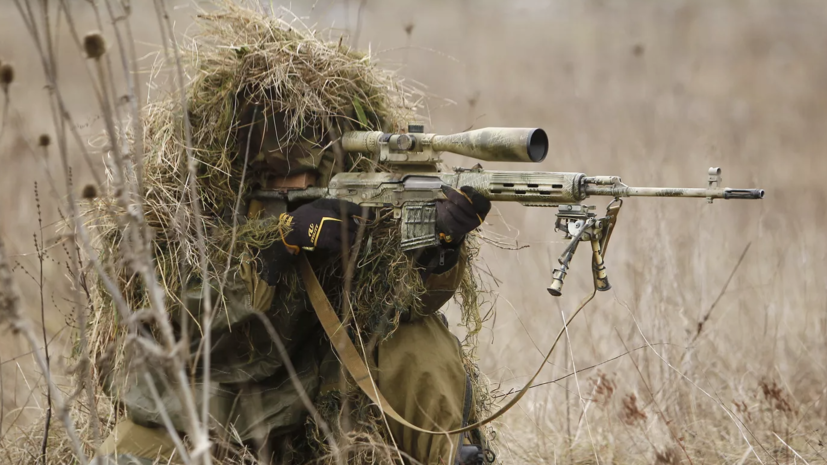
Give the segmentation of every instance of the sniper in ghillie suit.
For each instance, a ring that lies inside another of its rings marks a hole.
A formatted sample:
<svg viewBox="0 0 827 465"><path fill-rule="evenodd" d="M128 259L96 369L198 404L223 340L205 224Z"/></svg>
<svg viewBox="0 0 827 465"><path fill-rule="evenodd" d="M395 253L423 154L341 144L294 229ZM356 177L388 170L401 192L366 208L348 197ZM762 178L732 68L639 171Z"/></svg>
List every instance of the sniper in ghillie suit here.
<svg viewBox="0 0 827 465"><path fill-rule="evenodd" d="M569 323L597 292L611 289L605 256L625 197L682 197L706 199L761 199L764 190L723 188L720 168L709 168L704 187L633 187L618 177L532 169L550 153L548 135L540 128L482 128L454 134L431 133L421 121L421 93L375 65L370 56L335 40L329 41L278 18L225 1L197 17L198 33L171 56L166 64L186 87L146 105L136 126L126 129L108 127L113 153L120 144L141 146L139 162L112 153L106 185L83 190L83 222L94 227L87 254L108 265L88 286L94 314L83 330L101 397L96 408L110 417L96 459L116 463L189 462L212 455L223 463L495 463L499 446L491 422L519 402L548 361L564 330L557 333L536 373L503 405L496 405L476 364L476 338L488 313L474 264L482 227L495 201L541 210L556 217L555 232L565 242L546 291L560 297L577 248L582 242L591 260L593 291L569 317ZM449 169L441 162L441 151L461 154L487 163L523 163L520 170L492 170L482 166ZM441 309L453 298L459 305L466 334L461 341L452 334ZM84 43L88 58L100 67L108 50L101 35L89 35ZM598 195L612 199L605 213L583 202Z"/></svg>

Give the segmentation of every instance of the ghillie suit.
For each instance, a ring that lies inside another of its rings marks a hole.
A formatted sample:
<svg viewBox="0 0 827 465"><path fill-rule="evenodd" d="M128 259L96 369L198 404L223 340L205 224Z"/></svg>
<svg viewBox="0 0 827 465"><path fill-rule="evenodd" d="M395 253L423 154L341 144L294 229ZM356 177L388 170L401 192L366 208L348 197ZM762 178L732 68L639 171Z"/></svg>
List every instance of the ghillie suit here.
<svg viewBox="0 0 827 465"><path fill-rule="evenodd" d="M198 162L198 195L201 225L187 201L187 143L177 100L172 98L151 105L146 111L144 177L146 219L156 232L152 241L158 277L165 287L167 308L177 333L189 339L196 400L200 398L200 348L204 331L211 331L211 430L220 443L250 446L257 455L280 463L335 462L334 449L293 385L275 339L283 341L300 383L334 437L339 456L349 463L395 463L403 457L392 445L422 463L449 463L461 439L417 434L386 418L344 374L306 298L304 285L289 258L278 251L289 226L278 215L295 207L284 202L246 201L253 190L299 182L323 185L337 172L383 170L367 158L336 153L337 134L353 129L396 131L414 117L415 95L369 61L369 57L338 43L328 43L285 22L229 3L197 18L202 30L185 52L193 82L187 89L188 116L192 127L192 155ZM396 410L413 423L429 429L449 430L480 417L488 407L487 390L473 362L474 336L481 328L476 282L470 263L475 255L472 237L440 260L426 253L416 257L401 251L396 226L381 209L359 243L352 280L346 281L342 256L310 257L330 301L350 325L351 336L374 371L374 378ZM97 285L95 325L89 332L106 391L125 408L126 417L103 445L103 451L169 455L173 450L161 427L163 409L176 429L183 432L187 419L164 369L150 366L122 343L129 338L116 319L111 297ZM96 202L101 254L114 257L123 234L106 200ZM451 335L439 310L457 291L469 335L462 345ZM133 310L149 306L149 295L126 267L115 265L120 287ZM202 283L209 283L215 309L211 328L201 328ZM206 229L209 277L200 275L196 226ZM476 432L475 443L485 442L486 433ZM155 381L151 387L142 375L148 371ZM152 396L157 389L161 405Z"/></svg>

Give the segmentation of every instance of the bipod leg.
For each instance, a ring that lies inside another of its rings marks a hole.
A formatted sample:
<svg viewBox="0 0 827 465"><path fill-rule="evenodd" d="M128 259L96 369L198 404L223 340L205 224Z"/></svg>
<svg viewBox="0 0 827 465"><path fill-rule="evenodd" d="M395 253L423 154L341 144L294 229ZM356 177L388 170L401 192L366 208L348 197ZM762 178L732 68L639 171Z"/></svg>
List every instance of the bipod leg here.
<svg viewBox="0 0 827 465"><path fill-rule="evenodd" d="M591 239L591 245L593 254L592 257L592 270L595 283L595 288L599 291L606 291L612 288L608 280L605 264L600 249L600 242L596 239Z"/></svg>
<svg viewBox="0 0 827 465"><path fill-rule="evenodd" d="M584 231L588 228L594 225L594 220L590 218L572 238L570 242L565 249L558 260L561 266L559 269L554 269L552 273L552 281L547 290L553 296L562 296L562 288L569 266L569 264L576 250Z"/></svg>
<svg viewBox="0 0 827 465"><path fill-rule="evenodd" d="M553 296L562 296L562 287L569 267L569 263L576 249L576 245L579 239L575 244L575 246L569 250L567 249L564 253L558 260L561 266L559 269L554 269L552 273L552 281L547 290Z"/></svg>

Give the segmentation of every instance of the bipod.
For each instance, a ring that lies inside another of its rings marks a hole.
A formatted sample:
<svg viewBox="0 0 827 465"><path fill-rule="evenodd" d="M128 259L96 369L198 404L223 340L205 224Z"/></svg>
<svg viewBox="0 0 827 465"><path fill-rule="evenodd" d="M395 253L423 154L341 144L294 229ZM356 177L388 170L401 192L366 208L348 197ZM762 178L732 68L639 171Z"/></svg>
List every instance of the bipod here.
<svg viewBox="0 0 827 465"><path fill-rule="evenodd" d="M570 240L568 244L558 259L560 267L553 270L551 283L547 289L552 296L562 296L562 287L570 266L570 262L580 242L587 241L591 242L592 256L592 271L595 287L599 291L606 291L612 289L607 276L604 258L610 237L616 223L618 214L623 202L619 199L615 199L607 207L606 216L598 219L592 210L596 207L576 204L572 205L559 205L555 226L555 230L564 232L565 237Z"/></svg>

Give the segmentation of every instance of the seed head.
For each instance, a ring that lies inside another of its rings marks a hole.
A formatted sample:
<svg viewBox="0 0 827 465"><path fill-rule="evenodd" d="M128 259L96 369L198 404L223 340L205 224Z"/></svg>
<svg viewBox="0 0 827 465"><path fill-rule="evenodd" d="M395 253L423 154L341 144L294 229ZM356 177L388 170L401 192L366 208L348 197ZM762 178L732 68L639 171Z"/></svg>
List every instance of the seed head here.
<svg viewBox="0 0 827 465"><path fill-rule="evenodd" d="M88 184L83 188L82 192L82 196L84 199L91 200L97 197L97 188L92 184Z"/></svg>
<svg viewBox="0 0 827 465"><path fill-rule="evenodd" d="M14 80L15 74L13 66L9 63L5 63L0 66L0 84L6 89Z"/></svg>
<svg viewBox="0 0 827 465"><path fill-rule="evenodd" d="M633 46L632 50L632 54L637 57L638 57L642 56L645 52L645 48L643 44L638 43Z"/></svg>
<svg viewBox="0 0 827 465"><path fill-rule="evenodd" d="M44 133L39 136L38 141L38 145L42 147L47 147L51 144L51 140L49 135Z"/></svg>
<svg viewBox="0 0 827 465"><path fill-rule="evenodd" d="M101 33L96 31L88 34L84 37L83 45L88 58L97 59L101 57L106 51L106 43Z"/></svg>

